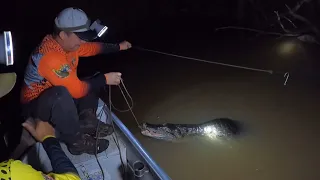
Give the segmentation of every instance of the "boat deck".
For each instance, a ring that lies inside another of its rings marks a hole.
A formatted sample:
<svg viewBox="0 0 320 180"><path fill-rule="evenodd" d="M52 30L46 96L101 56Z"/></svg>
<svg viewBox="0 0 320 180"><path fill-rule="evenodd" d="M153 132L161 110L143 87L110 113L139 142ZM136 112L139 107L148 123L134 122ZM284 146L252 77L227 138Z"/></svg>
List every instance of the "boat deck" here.
<svg viewBox="0 0 320 180"><path fill-rule="evenodd" d="M106 180L112 179L113 180L122 180L121 173L121 161L120 157L122 158L122 162L126 164L126 148L123 142L120 137L115 137L117 133L113 133L111 136L107 136L105 139L109 140L109 146L107 150L103 152L98 154L96 159L95 155L84 154L80 155L71 155L67 148L63 143L62 148L78 170L80 175L81 179L95 180L102 179L102 175L101 170L97 162L97 158L103 168L104 175ZM110 123L111 119L106 118L109 116L103 111L104 102L100 100L98 106L97 112L96 113L98 117L102 122L106 122ZM119 142L119 148L117 145L115 141ZM121 153L121 157L119 149L120 147Z"/></svg>
<svg viewBox="0 0 320 180"><path fill-rule="evenodd" d="M121 173L121 163L120 156L125 164L126 162L126 149L124 145L120 139L118 140L121 151L121 156L120 155L119 150L112 136L107 136L109 137L105 138L109 140L109 148L103 152L98 154L96 159L95 155L84 154L80 155L73 155L69 153L66 146L62 143L62 148L73 163L77 169L82 180L90 179L91 180L98 180L102 179L102 175L101 170L97 162L97 158L98 159L103 169L104 177L105 175L105 180L122 180Z"/></svg>
<svg viewBox="0 0 320 180"><path fill-rule="evenodd" d="M157 164L145 150L123 123L112 113L111 115L115 126L115 133L105 138L109 140L109 146L107 150L101 153L96 156L87 154L77 155L71 155L64 143L60 143L63 150L75 166L82 180L123 180L122 173L122 163L124 163L126 172L125 176L137 179L154 180L172 180ZM25 137L21 139L21 143L22 147L16 152L22 151L26 145L31 144L31 148L25 153L21 159L21 161L32 166L35 169L47 173L52 171L51 163L41 143L33 143L34 141L32 137L25 130L24 135ZM108 118L108 109L100 98L97 111L97 116L102 122L111 123L111 118ZM119 149L115 140L119 143L120 151ZM103 174L99 165L99 163L102 166ZM118 138L115 138L116 134Z"/></svg>
<svg viewBox="0 0 320 180"><path fill-rule="evenodd" d="M71 155L64 143L60 143L62 148L65 153L70 159L77 169L82 180L99 180L103 179L101 170L97 161L97 158L100 164L103 169L104 179L107 180L122 180L121 173L121 163L123 162L126 167L127 163L126 156L127 154L125 145L119 136L117 139L121 150L121 155L114 138L117 133L112 135L105 138L109 140L109 146L107 150L103 152L98 154L96 159L95 155L84 154L80 155ZM43 148L41 143L37 143L28 151L28 156L24 156L22 161L31 165L37 170L41 170L46 173L52 171L52 167L49 159L47 154ZM99 100L99 104L97 114L99 118L102 122L111 121L107 120L107 116L105 112L100 110L103 108L103 102ZM122 162L121 161L120 157L122 157Z"/></svg>

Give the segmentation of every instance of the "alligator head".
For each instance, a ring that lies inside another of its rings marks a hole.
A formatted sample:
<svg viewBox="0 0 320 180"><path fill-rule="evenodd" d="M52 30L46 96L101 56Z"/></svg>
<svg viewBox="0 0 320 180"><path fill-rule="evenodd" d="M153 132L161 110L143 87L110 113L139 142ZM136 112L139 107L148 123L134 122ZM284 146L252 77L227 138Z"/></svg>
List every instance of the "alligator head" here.
<svg viewBox="0 0 320 180"><path fill-rule="evenodd" d="M173 141L177 139L177 138L169 128L165 126L161 125L155 125L147 123L143 123L141 127L141 133L145 136L152 137L152 138L164 140L169 141Z"/></svg>

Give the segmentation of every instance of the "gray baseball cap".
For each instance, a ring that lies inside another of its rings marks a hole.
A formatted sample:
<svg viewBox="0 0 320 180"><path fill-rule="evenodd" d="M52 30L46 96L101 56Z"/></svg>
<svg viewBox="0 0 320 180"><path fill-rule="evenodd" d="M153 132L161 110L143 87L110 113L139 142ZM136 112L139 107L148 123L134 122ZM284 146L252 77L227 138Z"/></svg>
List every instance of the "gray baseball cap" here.
<svg viewBox="0 0 320 180"><path fill-rule="evenodd" d="M61 11L55 19L55 24L57 28L63 31L68 32L72 32L76 34L79 38L85 41L91 41L102 35L107 29L107 27L102 25L97 21L95 21L92 25L90 20L84 11L78 8L70 7ZM100 32L103 28L104 30L102 33Z"/></svg>

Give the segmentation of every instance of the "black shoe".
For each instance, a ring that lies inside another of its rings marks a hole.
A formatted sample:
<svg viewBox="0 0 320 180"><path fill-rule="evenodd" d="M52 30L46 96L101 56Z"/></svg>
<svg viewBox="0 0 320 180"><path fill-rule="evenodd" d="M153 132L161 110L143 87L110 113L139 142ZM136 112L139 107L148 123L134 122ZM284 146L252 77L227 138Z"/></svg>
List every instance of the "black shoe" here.
<svg viewBox="0 0 320 180"><path fill-rule="evenodd" d="M109 144L109 141L105 139L96 139L87 134L78 133L77 138L76 142L75 142L71 144L67 144L68 149L71 154L76 155L80 155L84 153L91 154L89 155L94 155L100 153L104 151L108 148Z"/></svg>
<svg viewBox="0 0 320 180"><path fill-rule="evenodd" d="M81 132L86 133L84 134L89 134L94 137L96 137L97 126L99 122L99 137L104 137L112 134L113 132L113 126L100 121L97 117L94 110L92 109L87 109L82 111L81 111L79 115L79 119Z"/></svg>

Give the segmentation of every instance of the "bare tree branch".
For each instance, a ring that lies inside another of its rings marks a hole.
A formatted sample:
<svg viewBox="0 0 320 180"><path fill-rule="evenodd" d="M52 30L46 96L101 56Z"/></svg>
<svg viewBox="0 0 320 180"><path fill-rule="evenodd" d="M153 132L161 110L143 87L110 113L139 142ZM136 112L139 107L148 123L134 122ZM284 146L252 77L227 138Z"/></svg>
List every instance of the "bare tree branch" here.
<svg viewBox="0 0 320 180"><path fill-rule="evenodd" d="M217 28L216 31L226 29L232 29L245 30L255 32L260 35L261 34L266 34L280 36L277 38L288 37L295 37L300 40L304 42L315 43L319 45L319 42L317 42L316 37L306 34L302 32L294 32L294 30L290 30L283 25L282 20L281 22L282 18L289 22L293 27L295 30L297 27L294 23L289 17L296 19L301 21L311 28L312 31L318 35L320 35L319 30L306 18L296 13L304 4L309 3L314 0L303 0L299 2L298 2L295 7L291 9L288 5L284 4L288 10L288 12L284 13L280 13L277 11L273 11L276 15L277 19L277 24L279 24L284 33L272 32L265 31L256 29L242 27L230 26Z"/></svg>
<svg viewBox="0 0 320 180"><path fill-rule="evenodd" d="M293 13L297 12L302 6L303 5L306 3L309 3L314 0L304 0L297 2L297 3L295 7L291 9L291 12L287 12L280 15L283 16L285 16L290 14Z"/></svg>
<svg viewBox="0 0 320 180"><path fill-rule="evenodd" d="M288 17L284 16L282 17L284 18L293 25L294 28L298 28L297 27L292 21L292 19L291 21Z"/></svg>
<svg viewBox="0 0 320 180"><path fill-rule="evenodd" d="M287 8L291 16L294 17L294 18L299 20L305 23L312 28L313 31L317 34L319 34L319 30L306 18L302 16L297 14L287 5L285 5ZM310 1L312 0L308 0Z"/></svg>
<svg viewBox="0 0 320 180"><path fill-rule="evenodd" d="M308 35L307 34L299 36L296 38L303 42L312 43L316 43L314 44L320 45L320 44L316 39L314 36Z"/></svg>
<svg viewBox="0 0 320 180"><path fill-rule="evenodd" d="M285 28L281 21L281 19L279 15L278 11L274 11L275 15L276 14L278 22L280 25L283 31L287 33L292 33L290 31Z"/></svg>

